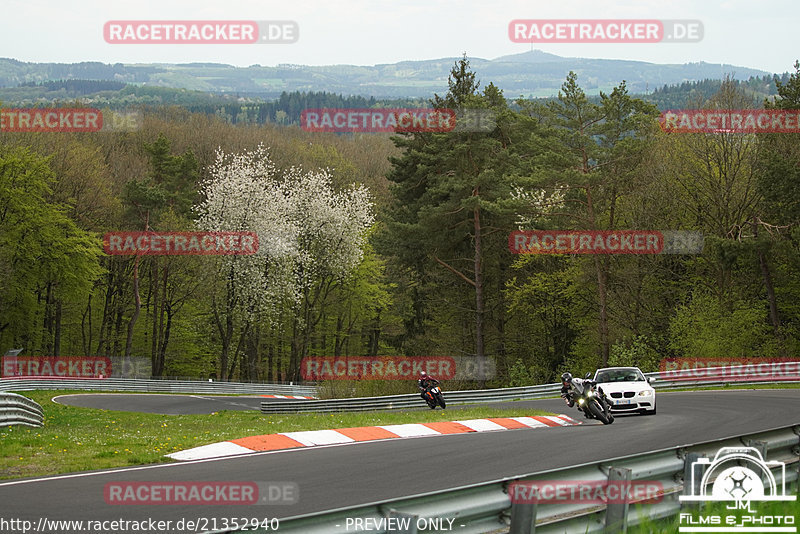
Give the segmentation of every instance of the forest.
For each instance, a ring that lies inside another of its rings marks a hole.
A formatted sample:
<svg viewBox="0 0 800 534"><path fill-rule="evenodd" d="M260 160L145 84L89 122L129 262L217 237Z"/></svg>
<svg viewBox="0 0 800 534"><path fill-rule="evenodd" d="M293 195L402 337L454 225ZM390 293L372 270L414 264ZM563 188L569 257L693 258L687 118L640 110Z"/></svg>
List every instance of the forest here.
<svg viewBox="0 0 800 534"><path fill-rule="evenodd" d="M13 86L0 87L0 100L16 107L66 106L77 101L93 107L123 110L135 106L141 109L156 109L166 106L178 106L190 111L219 117L232 124L262 124L299 125L302 110L313 108L376 108L425 107L427 101L422 98L380 98L349 95L327 91L283 91L277 98L271 99L245 92L225 93L200 91L106 80L89 80L69 78L42 82L28 82ZM632 95L655 105L662 111L687 107L689 104L707 100L720 90L723 81L717 78L664 86L646 94ZM750 95L751 105L758 107L765 98L773 98L777 93L775 79L787 84L789 72L778 76L752 76L747 80L727 80L744 93ZM516 99L508 102L510 108L519 111ZM599 96L590 94L590 101L599 103ZM555 100L543 97L539 101Z"/></svg>
<svg viewBox="0 0 800 534"><path fill-rule="evenodd" d="M652 372L663 358L796 357L800 316L800 134L668 133L658 128L659 105L629 94L624 81L598 98L586 96L575 73L568 75L556 99L510 100L490 81L483 83L464 57L450 71L448 92L430 100L434 107L493 110L498 120L489 132L374 134L310 133L275 117L276 108L253 109L254 120L231 120L229 116L175 105L146 106L136 131L80 133L0 133L0 351L21 347L25 356L99 356L141 362L141 376L277 382L301 382L300 361L310 356L467 356L491 362L496 375L478 386L514 386L551 382L564 368L578 374L602 365L635 365ZM705 245L699 254L583 255L511 254L507 242L514 230L679 230L703 233ZM132 256L104 254L102 236L111 231L203 231L257 232L260 248L253 256ZM792 73L756 90L727 78L710 91L707 83L675 96L688 108L742 109L756 107L800 110L800 63ZM284 103L296 115L305 107L323 107L287 95ZM342 107L372 107L376 101L350 96ZM655 93L662 105L670 90ZM112 83L95 89L118 90Z"/></svg>

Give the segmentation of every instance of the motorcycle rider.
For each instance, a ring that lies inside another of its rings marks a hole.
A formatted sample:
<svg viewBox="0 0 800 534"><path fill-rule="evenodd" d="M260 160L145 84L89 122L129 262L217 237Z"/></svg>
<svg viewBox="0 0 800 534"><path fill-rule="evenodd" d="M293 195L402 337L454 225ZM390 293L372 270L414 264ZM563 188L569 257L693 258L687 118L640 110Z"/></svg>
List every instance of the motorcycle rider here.
<svg viewBox="0 0 800 534"><path fill-rule="evenodd" d="M433 377L429 375L424 371L421 371L419 377L418 383L418 387L420 390L422 399L425 399L425 393L429 387L439 385L439 381Z"/></svg>
<svg viewBox="0 0 800 534"><path fill-rule="evenodd" d="M562 385L561 392L561 397L564 398L567 404L570 408L574 406L574 400L572 397L572 386L573 376L568 372L564 372L561 376L561 381Z"/></svg>
<svg viewBox="0 0 800 534"><path fill-rule="evenodd" d="M576 379L568 372L564 372L561 376L561 380L562 386L561 391L561 395L565 400L569 407L574 407L575 403L572 387L574 380L583 381L580 379ZM609 415L611 403L606 397L604 393L600 390L598 396L601 406L606 414ZM585 411L584 413L588 418L589 416ZM587 382L591 383L593 382L587 379Z"/></svg>

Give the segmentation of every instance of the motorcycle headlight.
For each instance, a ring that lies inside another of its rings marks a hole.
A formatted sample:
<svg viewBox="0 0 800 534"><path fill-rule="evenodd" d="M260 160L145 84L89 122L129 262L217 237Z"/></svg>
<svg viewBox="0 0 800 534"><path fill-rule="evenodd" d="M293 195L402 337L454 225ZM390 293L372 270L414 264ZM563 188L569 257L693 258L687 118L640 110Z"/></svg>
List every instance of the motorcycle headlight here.
<svg viewBox="0 0 800 534"><path fill-rule="evenodd" d="M583 398L580 398L578 401L578 403L581 405L585 403L583 402L585 402Z"/></svg>
<svg viewBox="0 0 800 534"><path fill-rule="evenodd" d="M644 390L639 392L639 396L648 396L652 395L653 392L650 390Z"/></svg>
<svg viewBox="0 0 800 534"><path fill-rule="evenodd" d="M591 397L595 394L592 391L588 391L586 395L587 397Z"/></svg>

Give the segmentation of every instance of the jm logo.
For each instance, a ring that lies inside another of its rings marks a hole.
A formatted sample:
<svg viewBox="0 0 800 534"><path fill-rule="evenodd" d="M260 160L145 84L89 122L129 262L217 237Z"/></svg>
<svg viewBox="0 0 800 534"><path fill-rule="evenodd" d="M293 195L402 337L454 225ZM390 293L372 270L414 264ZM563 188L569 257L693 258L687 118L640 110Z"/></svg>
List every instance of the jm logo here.
<svg viewBox="0 0 800 534"><path fill-rule="evenodd" d="M684 490L686 494L679 497L679 501L734 501L736 505L732 509L744 509L750 511L750 501L796 501L796 495L786 495L785 482L785 463L778 461L765 461L757 449L750 447L723 447L718 451L713 460L700 458L691 464L691 480ZM772 471L773 467L780 470L780 485Z"/></svg>

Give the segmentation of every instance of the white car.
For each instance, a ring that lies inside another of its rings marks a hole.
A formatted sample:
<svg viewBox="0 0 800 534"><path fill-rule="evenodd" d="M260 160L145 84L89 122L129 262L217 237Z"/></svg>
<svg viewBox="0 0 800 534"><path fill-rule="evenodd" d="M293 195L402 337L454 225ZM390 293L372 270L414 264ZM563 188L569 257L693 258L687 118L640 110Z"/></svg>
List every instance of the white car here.
<svg viewBox="0 0 800 534"><path fill-rule="evenodd" d="M655 389L650 385L651 377L645 377L638 367L610 367L598 369L593 378L597 385L612 403L611 408L612 412L621 413L631 413L636 412L651 415L656 414L656 406Z"/></svg>

